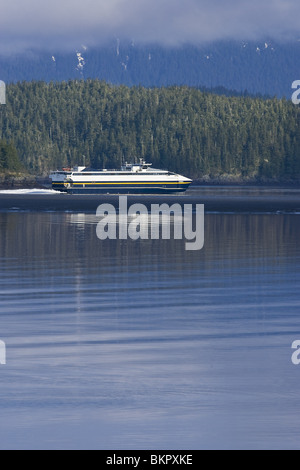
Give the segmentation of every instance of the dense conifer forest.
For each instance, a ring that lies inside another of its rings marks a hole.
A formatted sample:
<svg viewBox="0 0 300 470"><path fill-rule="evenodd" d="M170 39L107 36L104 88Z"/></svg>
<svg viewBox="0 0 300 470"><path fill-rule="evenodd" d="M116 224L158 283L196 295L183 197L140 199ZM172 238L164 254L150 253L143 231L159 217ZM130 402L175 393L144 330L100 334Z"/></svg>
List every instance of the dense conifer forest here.
<svg viewBox="0 0 300 470"><path fill-rule="evenodd" d="M159 167L182 173L195 179L225 177L229 175L241 179L253 179L300 180L300 109L287 100L274 98L265 99L246 96L222 96L186 86L155 88L116 86L96 80L74 80L66 82L22 82L7 85L6 105L0 106L0 170L20 168L17 155L24 166L31 174L47 175L49 170L82 163L95 168L118 168L123 161L130 161L141 157Z"/></svg>

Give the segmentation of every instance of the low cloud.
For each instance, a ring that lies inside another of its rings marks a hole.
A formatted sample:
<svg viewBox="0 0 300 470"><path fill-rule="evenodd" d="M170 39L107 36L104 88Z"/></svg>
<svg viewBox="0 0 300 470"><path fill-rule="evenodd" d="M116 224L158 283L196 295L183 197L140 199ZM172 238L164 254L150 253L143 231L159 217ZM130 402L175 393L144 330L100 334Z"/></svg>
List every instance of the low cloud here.
<svg viewBox="0 0 300 470"><path fill-rule="evenodd" d="M1 6L0 23L0 52L21 52L29 48L54 48L67 49L76 47L81 44L99 45L115 37L131 39L141 43L160 43L166 45L178 45L184 43L200 43L217 40L228 39L249 40L269 37L279 40L287 40L296 36L299 28L300 6L299 0L221 0L88 0L53 0L49 3L36 0L12 0Z"/></svg>

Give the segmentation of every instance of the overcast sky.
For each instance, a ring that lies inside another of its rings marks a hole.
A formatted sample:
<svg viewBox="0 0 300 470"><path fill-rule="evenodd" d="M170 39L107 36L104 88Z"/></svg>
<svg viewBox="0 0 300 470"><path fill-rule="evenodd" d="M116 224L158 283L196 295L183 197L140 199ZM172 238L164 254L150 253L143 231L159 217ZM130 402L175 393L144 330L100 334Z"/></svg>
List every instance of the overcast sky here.
<svg viewBox="0 0 300 470"><path fill-rule="evenodd" d="M300 24L300 0L294 0L46 0L2 0L0 11L0 51L22 51L29 47L54 48L75 48L82 44L96 45L115 38L124 38L133 39L137 42L159 43L167 45L174 45L224 39L241 39L245 40L270 38L284 40L297 35Z"/></svg>

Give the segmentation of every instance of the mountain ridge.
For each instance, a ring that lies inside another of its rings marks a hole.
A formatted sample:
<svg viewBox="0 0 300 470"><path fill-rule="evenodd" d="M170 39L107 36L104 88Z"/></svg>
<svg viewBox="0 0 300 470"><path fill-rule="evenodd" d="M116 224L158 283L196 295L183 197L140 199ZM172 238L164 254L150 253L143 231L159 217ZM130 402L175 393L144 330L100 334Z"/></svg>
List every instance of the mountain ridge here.
<svg viewBox="0 0 300 470"><path fill-rule="evenodd" d="M0 56L0 79L8 83L36 80L60 82L75 79L100 79L116 85L154 87L184 85L212 90L222 87L234 93L283 97L289 99L292 93L291 88L293 81L299 79L300 61L300 42L278 43L268 39L259 42L233 41L214 42L199 46L185 45L178 47L165 47L153 44L143 45L116 39L107 45L95 48L83 45L70 52L52 51L29 51L21 55L8 57Z"/></svg>

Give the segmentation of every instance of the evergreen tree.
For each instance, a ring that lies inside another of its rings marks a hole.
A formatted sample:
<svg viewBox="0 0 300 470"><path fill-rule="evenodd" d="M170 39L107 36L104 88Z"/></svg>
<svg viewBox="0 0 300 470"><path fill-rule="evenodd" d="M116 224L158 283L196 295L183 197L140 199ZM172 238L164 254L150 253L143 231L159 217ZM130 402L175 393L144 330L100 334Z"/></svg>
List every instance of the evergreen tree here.
<svg viewBox="0 0 300 470"><path fill-rule="evenodd" d="M24 169L18 157L17 151L13 144L12 143L8 143L7 144L5 140L0 140L0 172L18 172L24 170Z"/></svg>

